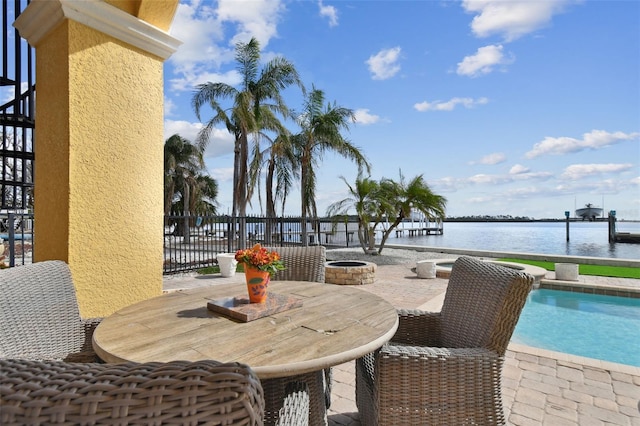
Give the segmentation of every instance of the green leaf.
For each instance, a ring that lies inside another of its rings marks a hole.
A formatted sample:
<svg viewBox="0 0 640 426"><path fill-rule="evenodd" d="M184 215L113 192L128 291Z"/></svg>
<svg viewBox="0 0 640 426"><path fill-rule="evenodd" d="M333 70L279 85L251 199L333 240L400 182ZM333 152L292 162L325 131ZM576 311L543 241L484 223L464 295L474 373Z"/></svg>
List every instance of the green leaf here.
<svg viewBox="0 0 640 426"><path fill-rule="evenodd" d="M263 283L264 279L259 277L254 277L249 280L248 284L259 284Z"/></svg>

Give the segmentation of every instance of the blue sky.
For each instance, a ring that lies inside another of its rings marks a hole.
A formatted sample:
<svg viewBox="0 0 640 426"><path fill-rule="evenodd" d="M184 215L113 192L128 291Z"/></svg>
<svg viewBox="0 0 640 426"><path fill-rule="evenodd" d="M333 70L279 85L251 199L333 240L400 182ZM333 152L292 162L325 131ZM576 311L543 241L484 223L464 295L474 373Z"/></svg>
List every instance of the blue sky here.
<svg viewBox="0 0 640 426"><path fill-rule="evenodd" d="M179 6L170 33L184 43L165 64L165 137L177 133L193 141L201 125L190 107L195 85L208 81L221 81L239 87L234 58L234 43L255 37L261 42L263 60L279 55L294 63L305 85L323 90L327 100L356 111L357 122L343 135L362 150L372 165L372 178L399 178L400 170L407 179L422 174L433 191L448 198L447 215L507 215L557 219L589 202L616 212L619 218L640 220L640 1L529 0L524 2L501 0L445 1L295 1L262 0L182 1ZM220 184L220 212L230 212L232 195L233 138L222 128L214 132L205 154L208 171ZM352 183L358 174L354 164L330 153L324 156L318 168L317 205L321 214L329 204L348 196L341 175ZM286 89L285 96L290 109L301 110L303 99L298 89ZM294 187L284 213L299 215L299 186ZM250 211L261 213L259 199L254 197ZM212 111L204 109L203 119L211 118ZM294 122L288 128L297 132Z"/></svg>

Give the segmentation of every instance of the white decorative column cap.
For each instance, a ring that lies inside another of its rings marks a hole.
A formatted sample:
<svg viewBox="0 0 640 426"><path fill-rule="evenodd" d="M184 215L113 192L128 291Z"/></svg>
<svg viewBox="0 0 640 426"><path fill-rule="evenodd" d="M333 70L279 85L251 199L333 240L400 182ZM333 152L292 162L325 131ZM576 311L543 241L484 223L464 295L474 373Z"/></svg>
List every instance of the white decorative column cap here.
<svg viewBox="0 0 640 426"><path fill-rule="evenodd" d="M20 35L28 41L30 45L37 46L40 41L44 37L65 19L69 19L75 21L160 57L166 59L173 54L182 43L164 31L101 0L33 0L25 10L15 21L13 25L20 31Z"/></svg>

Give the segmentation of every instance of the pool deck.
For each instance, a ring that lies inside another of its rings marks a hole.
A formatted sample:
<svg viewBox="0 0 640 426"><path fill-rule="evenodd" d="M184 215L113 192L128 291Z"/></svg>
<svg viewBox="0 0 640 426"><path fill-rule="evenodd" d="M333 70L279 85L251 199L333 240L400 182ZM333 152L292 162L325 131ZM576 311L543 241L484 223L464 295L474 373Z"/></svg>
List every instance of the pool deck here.
<svg viewBox="0 0 640 426"><path fill-rule="evenodd" d="M507 352L502 382L505 413L508 425L603 425L640 426L640 368L538 349L522 345L511 344ZM358 287L381 296L398 308L415 308L437 311L441 305L448 280L443 278L421 279L411 270L416 263L409 263L400 265L377 265L375 283ZM329 419L329 426L367 426L360 423L355 400L355 382L354 361L334 367L334 382ZM218 274L204 276L165 277L164 290L168 291L242 281L244 277L241 273L229 278L223 278ZM586 287L608 288L617 291L640 292L640 280L600 277L580 276L578 282L564 283ZM549 272L542 283L556 283L553 271Z"/></svg>

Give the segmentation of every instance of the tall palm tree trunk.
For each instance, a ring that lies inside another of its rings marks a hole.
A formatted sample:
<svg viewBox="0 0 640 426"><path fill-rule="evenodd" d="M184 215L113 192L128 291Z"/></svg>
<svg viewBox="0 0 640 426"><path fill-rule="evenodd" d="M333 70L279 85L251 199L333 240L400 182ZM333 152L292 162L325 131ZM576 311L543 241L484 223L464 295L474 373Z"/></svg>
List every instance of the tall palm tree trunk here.
<svg viewBox="0 0 640 426"><path fill-rule="evenodd" d="M303 246L308 246L307 231L307 221L309 204L308 195L308 189L309 157L309 153L305 152L302 157L301 162L301 223L301 242Z"/></svg>
<svg viewBox="0 0 640 426"><path fill-rule="evenodd" d="M189 207L190 195L190 190L189 185L186 181L183 188L184 195L183 200L183 212L184 216L183 229L183 243L188 244L190 243L190 223L189 225L190 217Z"/></svg>
<svg viewBox="0 0 640 426"><path fill-rule="evenodd" d="M273 185L275 165L275 160L274 162L273 156L269 161L267 169L266 183L265 187L266 195L266 208L267 222L265 228L265 234L264 236L266 244L272 244L272 231L271 226L272 220L276 217L275 204L273 190Z"/></svg>
<svg viewBox="0 0 640 426"><path fill-rule="evenodd" d="M240 138L239 156L238 179L237 189L238 211L239 220L238 223L238 248L246 248L246 207L248 202L247 195L248 163L248 147L247 132L243 131Z"/></svg>

